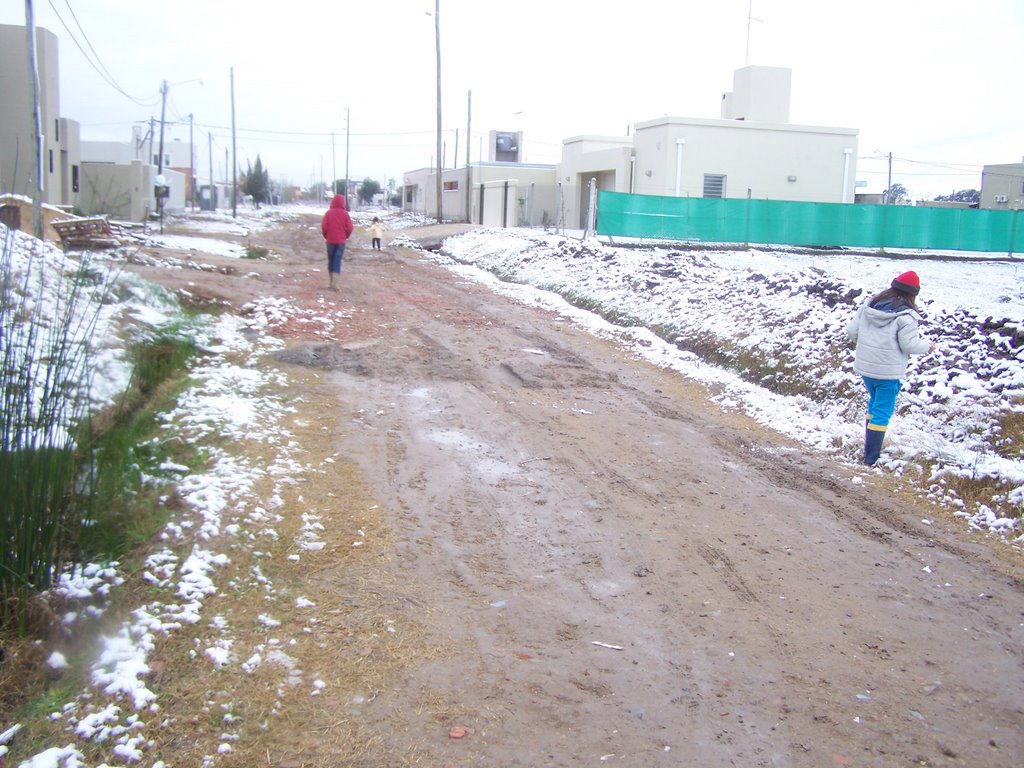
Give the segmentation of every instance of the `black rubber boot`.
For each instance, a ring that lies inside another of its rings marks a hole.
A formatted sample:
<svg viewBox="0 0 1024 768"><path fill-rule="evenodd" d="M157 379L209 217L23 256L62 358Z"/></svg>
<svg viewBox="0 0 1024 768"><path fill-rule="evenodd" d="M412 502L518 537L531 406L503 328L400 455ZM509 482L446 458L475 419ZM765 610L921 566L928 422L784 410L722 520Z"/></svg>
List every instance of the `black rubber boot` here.
<svg viewBox="0 0 1024 768"><path fill-rule="evenodd" d="M879 458L881 451L886 431L886 427L872 427L868 425L865 431L864 465L873 466Z"/></svg>

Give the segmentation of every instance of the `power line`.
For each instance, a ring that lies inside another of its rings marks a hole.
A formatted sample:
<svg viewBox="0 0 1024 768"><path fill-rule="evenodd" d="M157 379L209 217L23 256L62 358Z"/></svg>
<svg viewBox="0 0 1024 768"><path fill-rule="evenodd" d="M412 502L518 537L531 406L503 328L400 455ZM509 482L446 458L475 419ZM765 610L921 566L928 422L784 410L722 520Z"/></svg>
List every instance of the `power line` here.
<svg viewBox="0 0 1024 768"><path fill-rule="evenodd" d="M140 106L154 106L157 100L147 101L138 99L127 93L116 81L103 64L70 6L70 0L64 0L72 17L91 51L95 57L95 62L82 46L51 0L48 0L50 6L57 18L85 59L101 78L116 91L134 103Z"/></svg>
<svg viewBox="0 0 1024 768"><path fill-rule="evenodd" d="M238 127L238 132L273 134L271 135L298 136L325 137L329 139L332 135L337 135L338 131L314 132L288 131ZM399 131L391 132L387 131L375 132L351 132L351 136L375 137L380 136L402 136L425 135L434 136L436 131L432 129L421 131ZM229 126L205 125L202 127L213 130L231 130ZM455 132L456 128L444 129L444 133Z"/></svg>

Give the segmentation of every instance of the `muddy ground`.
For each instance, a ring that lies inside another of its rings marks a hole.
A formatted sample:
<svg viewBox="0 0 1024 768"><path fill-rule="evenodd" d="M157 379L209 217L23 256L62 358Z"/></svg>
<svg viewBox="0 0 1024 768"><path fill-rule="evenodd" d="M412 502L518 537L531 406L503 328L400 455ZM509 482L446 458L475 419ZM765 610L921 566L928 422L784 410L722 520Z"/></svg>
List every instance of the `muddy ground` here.
<svg viewBox="0 0 1024 768"><path fill-rule="evenodd" d="M925 506L890 480L836 464L709 403L701 386L642 362L551 312L520 306L462 279L406 247L373 252L363 230L350 241L338 293L327 292L322 240L314 216L247 239L272 250L273 259L252 262L193 255L218 273L133 266L152 280L188 290L193 300L240 307L257 296L284 296L304 307L341 309L347 319L325 336L296 323L276 329L288 346L264 363L290 374L289 395L317 410L294 427L316 464L331 455L348 478L383 546L373 566L321 563L304 577L314 582L322 616L383 602L396 626L415 627L407 656L391 653L377 690L344 690L344 680L287 737L271 733L255 752L261 765L593 766L1011 766L1024 756L1024 573L1006 546L973 536L947 512ZM359 657L365 667L384 657L368 648L347 648L343 627L327 623L318 651ZM332 723L343 723L359 748L331 746ZM324 554L349 548L350 531L327 529L339 541ZM319 500L343 508L347 492L334 488ZM424 241L441 233L429 228L405 233ZM307 500L325 492L313 482L303 489Z"/></svg>

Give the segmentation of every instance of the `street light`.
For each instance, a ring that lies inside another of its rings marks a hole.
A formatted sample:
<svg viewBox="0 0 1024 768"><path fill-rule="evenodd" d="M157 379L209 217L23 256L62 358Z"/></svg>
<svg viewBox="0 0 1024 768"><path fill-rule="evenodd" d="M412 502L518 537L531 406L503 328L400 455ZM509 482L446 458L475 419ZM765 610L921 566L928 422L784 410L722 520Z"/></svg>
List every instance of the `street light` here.
<svg viewBox="0 0 1024 768"><path fill-rule="evenodd" d="M163 173L158 173L154 180L154 197L156 198L160 219L160 231L163 235L163 202L169 195L170 190Z"/></svg>
<svg viewBox="0 0 1024 768"><path fill-rule="evenodd" d="M443 166L442 155L442 112L441 89L441 56L439 16L440 0L435 0L435 34L436 56L437 102L437 161L438 169L436 185L437 203L437 223L442 223L443 214L442 195L442 170Z"/></svg>

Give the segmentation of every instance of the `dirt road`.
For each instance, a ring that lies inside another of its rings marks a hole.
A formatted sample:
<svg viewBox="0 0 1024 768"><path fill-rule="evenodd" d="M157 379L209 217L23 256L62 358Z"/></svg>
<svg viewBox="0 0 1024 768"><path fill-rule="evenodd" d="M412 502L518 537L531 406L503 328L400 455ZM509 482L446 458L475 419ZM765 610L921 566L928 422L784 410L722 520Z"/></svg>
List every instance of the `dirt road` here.
<svg viewBox="0 0 1024 768"><path fill-rule="evenodd" d="M331 306L346 318L325 334L311 335L298 323L277 328L289 345L268 363L290 374L291 397L324 409L296 438L349 472L382 543L372 582L366 564L315 576L322 615L382 600L411 651L406 661L392 651L380 689L346 691L326 700L308 737L269 738L263 765L339 765L329 741L331 722L350 721L364 742L351 765L508 766L1011 766L1024 755L1024 584L1019 566L941 511L923 506L888 482L831 463L708 403L701 387L644 363L549 312L516 305L400 247L373 253L363 232L349 244L339 294L326 293L322 241L312 219L250 239L279 253L278 259L202 275L140 267L147 276L238 307L257 295L283 296L315 312ZM374 664L380 653L346 647L341 623L318 647Z"/></svg>

